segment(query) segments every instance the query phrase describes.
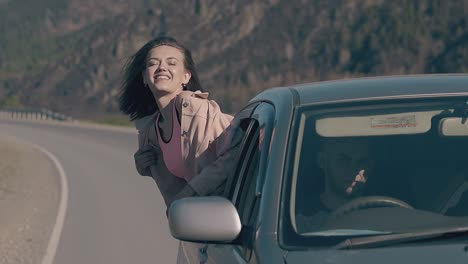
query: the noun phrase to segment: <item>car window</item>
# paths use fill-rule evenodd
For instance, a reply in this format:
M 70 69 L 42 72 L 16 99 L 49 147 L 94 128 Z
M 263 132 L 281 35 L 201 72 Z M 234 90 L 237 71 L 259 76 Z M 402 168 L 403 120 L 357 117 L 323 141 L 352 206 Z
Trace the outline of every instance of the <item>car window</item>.
M 238 209 L 243 224 L 249 224 L 249 220 L 254 211 L 256 197 L 260 191 L 259 188 L 258 179 L 260 174 L 264 175 L 264 172 L 269 154 L 271 139 L 273 133 L 274 107 L 267 103 L 263 103 L 256 108 L 249 122 L 241 153 L 241 157 L 239 164 L 235 182 L 232 186 L 231 194 L 230 198 Z
M 232 178 L 227 179 L 226 188 L 225 186 L 224 196 L 231 200 L 234 204 L 238 196 L 240 186 L 239 181 L 243 179 L 241 177 L 245 171 L 248 165 L 245 161 L 246 157 L 252 150 L 249 146 L 250 146 L 253 140 L 254 133 L 251 133 L 252 127 L 252 123 L 250 118 L 242 120 L 242 124 L 244 133 L 244 137 L 241 144 L 241 149 L 239 153 L 239 159 L 238 164 L 235 172 L 232 176 Z
M 239 187 L 239 194 L 236 200 L 235 204 L 238 209 L 240 218 L 243 225 L 248 225 L 253 210 L 255 198 L 255 193 L 258 174 L 259 164 L 260 151 L 261 147 L 259 141 L 260 130 L 258 127 L 258 122 L 254 120 L 252 123 L 256 130 L 251 132 L 254 134 L 252 143 L 248 147 L 249 151 L 243 162 L 245 165 L 245 170 L 240 172 L 244 175 L 240 175 L 241 180 L 238 185 Z
M 236 207 L 244 230 L 241 234 L 239 246 L 234 247 L 238 254 L 247 260 L 252 256 L 252 244 L 254 240 L 256 219 L 260 202 L 259 199 L 259 179 L 267 163 L 269 148 L 273 131 L 273 123 L 274 113 L 273 106 L 267 103 L 261 103 L 255 110 L 251 117 L 243 120 L 244 125 L 245 134 L 241 149 L 240 158 L 235 176 L 230 188 L 226 193 Z
M 247 157 L 244 162 L 247 166 L 244 175 L 244 179 L 239 183 L 240 189 L 240 194 L 236 202 L 236 205 L 239 211 L 242 223 L 252 227 L 255 223 L 256 215 L 259 205 L 258 196 L 260 195 L 263 182 L 261 177 L 265 177 L 265 170 L 269 155 L 271 143 L 271 139 L 274 133 L 273 125 L 274 119 L 274 110 L 273 106 L 267 103 L 263 103 L 256 109 L 252 119 L 252 126 L 253 130 L 252 143 L 248 146 L 251 150 L 248 160 Z
M 255 189 L 255 178 L 257 177 L 259 150 L 259 123 L 254 119 L 249 119 L 244 140 L 242 144 L 242 148 L 240 154 L 240 158 L 235 175 L 235 178 L 228 193 L 229 193 L 228 197 L 230 198 L 238 210 L 243 224 L 245 223 L 243 207 L 244 208 L 246 204 L 246 194 L 250 192 L 245 188 L 252 188 L 253 192 Z
M 296 148 L 290 155 L 293 160 L 289 206 L 290 222 L 295 233 L 299 234 L 303 237 L 321 238 L 331 241 L 330 237 L 345 237 L 374 233 L 393 233 L 426 231 L 434 228 L 465 227 L 468 219 L 468 143 L 468 124 L 465 113 L 458 108 L 464 101 L 451 101 L 406 103 L 388 105 L 384 104 L 337 109 L 303 111 L 297 126 Z

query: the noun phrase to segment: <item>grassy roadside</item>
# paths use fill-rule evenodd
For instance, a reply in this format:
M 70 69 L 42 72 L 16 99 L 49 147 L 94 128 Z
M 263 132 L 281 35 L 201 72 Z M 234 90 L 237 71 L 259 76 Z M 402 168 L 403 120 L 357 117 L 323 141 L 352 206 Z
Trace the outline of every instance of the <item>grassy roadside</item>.
M 113 116 L 111 117 L 107 117 L 101 118 L 94 120 L 85 120 L 94 123 L 102 124 L 105 125 L 109 125 L 125 127 L 134 127 L 134 123 L 128 119 L 128 117 Z

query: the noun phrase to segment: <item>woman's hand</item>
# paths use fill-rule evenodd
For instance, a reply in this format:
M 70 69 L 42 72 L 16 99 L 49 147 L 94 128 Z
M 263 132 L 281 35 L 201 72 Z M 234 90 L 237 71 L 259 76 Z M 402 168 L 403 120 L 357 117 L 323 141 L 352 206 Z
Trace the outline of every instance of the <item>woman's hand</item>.
M 151 176 L 151 174 L 150 167 L 157 164 L 159 155 L 159 153 L 158 149 L 150 145 L 145 145 L 140 148 L 134 155 L 135 165 L 137 170 L 140 175 L 145 176 Z

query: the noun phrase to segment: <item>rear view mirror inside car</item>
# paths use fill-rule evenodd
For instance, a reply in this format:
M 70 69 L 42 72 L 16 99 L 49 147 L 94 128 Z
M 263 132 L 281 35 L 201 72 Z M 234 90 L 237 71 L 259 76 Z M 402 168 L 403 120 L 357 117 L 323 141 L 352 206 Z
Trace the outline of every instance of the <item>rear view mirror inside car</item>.
M 468 136 L 468 121 L 466 117 L 450 117 L 448 118 L 443 118 L 439 123 L 439 133 L 441 136 L 445 136 L 449 137 L 454 136 Z

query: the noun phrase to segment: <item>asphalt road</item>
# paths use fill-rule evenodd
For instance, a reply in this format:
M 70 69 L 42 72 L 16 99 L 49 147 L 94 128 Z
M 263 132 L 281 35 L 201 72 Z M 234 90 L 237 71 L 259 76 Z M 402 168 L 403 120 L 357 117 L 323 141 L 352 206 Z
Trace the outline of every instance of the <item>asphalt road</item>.
M 137 146 L 136 132 L 100 129 L 88 127 L 70 126 L 63 126 L 46 123 L 0 120 L 0 135 L 10 135 L 35 144 L 47 150 L 57 158 L 65 172 L 68 184 L 68 195 L 65 218 L 54 261 L 55 264 L 96 263 L 176 263 L 177 241 L 170 236 L 165 211 L 164 202 L 152 179 L 138 175 L 134 167 L 133 156 Z

